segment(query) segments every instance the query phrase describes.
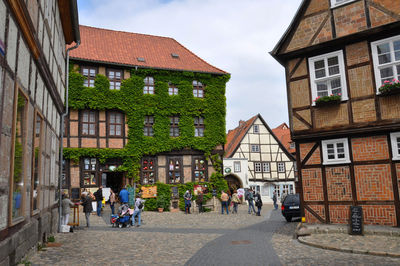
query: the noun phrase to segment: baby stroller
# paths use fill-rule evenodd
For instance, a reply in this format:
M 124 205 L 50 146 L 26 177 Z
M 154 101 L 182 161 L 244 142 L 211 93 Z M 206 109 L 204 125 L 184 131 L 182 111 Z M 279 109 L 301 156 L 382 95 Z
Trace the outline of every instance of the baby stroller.
M 121 228 L 124 227 L 129 227 L 131 223 L 131 218 L 134 211 L 132 208 L 131 210 L 127 204 L 124 204 L 120 206 L 118 210 L 118 215 L 111 215 L 110 221 L 112 225 L 112 227 L 117 227 Z

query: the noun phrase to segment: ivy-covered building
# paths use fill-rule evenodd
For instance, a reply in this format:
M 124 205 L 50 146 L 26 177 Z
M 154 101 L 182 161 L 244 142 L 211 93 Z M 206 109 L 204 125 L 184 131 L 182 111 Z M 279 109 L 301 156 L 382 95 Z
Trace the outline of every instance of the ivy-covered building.
M 225 86 L 230 77 L 228 73 L 209 64 L 171 38 L 103 29 L 85 26 L 80 26 L 82 44 L 71 53 L 69 97 L 69 114 L 65 124 L 64 151 L 64 162 L 65 189 L 81 188 L 95 189 L 101 185 L 117 191 L 126 184 L 139 184 L 146 185 L 158 182 L 169 184 L 179 184 L 191 182 L 207 182 L 214 171 L 213 163 L 218 158 L 222 158 L 225 139 Z

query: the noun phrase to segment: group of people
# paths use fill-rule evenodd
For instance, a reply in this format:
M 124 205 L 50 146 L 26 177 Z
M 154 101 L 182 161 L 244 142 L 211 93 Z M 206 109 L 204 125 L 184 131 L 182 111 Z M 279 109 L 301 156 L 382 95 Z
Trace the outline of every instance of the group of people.
M 232 213 L 237 213 L 238 204 L 241 202 L 237 192 L 237 190 L 234 190 L 232 194 L 232 196 L 229 190 L 228 192 L 222 191 L 221 194 L 221 214 L 224 214 L 224 209 L 226 210 L 226 214 L 229 214 L 230 206 L 233 205 L 233 208 Z

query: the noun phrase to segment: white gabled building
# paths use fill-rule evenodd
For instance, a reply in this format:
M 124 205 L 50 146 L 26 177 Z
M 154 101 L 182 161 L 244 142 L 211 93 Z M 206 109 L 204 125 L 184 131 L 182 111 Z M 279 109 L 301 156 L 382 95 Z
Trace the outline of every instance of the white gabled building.
M 259 113 L 247 121 L 240 121 L 238 127 L 228 132 L 225 146 L 224 167 L 224 174 L 229 186 L 234 189 L 239 187 L 248 188 L 259 191 L 264 202 L 272 202 L 271 196 L 275 190 L 279 197 L 284 193 L 295 193 L 295 189 L 296 163 L 294 158 L 280 141 L 281 136 L 277 137 L 269 127 Z M 277 132 L 282 132 L 283 127 L 287 124 L 282 124 Z

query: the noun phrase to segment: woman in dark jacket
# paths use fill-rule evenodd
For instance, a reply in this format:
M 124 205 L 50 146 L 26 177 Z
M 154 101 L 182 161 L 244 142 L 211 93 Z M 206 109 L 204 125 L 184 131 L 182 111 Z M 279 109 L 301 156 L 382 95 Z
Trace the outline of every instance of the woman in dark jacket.
M 92 198 L 87 193 L 83 193 L 85 194 L 82 194 L 82 199 L 81 203 L 83 207 L 83 211 L 85 214 L 85 215 L 87 226 L 88 228 L 90 225 L 89 218 L 92 211 L 93 211 L 92 202 Z
M 255 198 L 255 204 L 258 210 L 257 209 L 257 214 L 255 215 L 260 216 L 261 209 L 263 204 L 262 201 L 261 197 L 259 192 L 257 192 L 254 198 Z

